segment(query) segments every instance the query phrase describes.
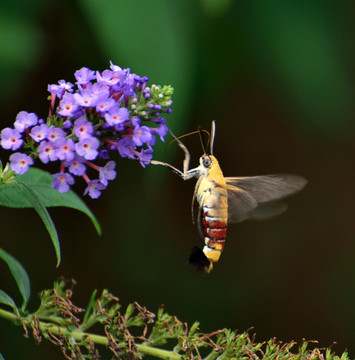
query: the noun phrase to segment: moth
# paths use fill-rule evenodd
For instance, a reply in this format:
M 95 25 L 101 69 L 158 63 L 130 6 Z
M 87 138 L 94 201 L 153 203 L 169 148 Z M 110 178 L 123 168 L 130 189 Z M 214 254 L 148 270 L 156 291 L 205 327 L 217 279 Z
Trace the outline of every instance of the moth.
M 213 154 L 213 150 L 216 126 L 214 120 L 211 127 L 210 146 L 207 151 L 203 141 L 203 132 L 199 130 L 204 153 L 199 160 L 199 166 L 189 170 L 190 160 L 190 153 L 184 144 L 172 134 L 185 154 L 182 171 L 169 164 L 160 161 L 152 160 L 151 164 L 165 166 L 185 180 L 198 178 L 192 200 L 192 213 L 195 199 L 199 205 L 197 219 L 197 223 L 205 244 L 202 250 L 198 247 L 194 247 L 189 258 L 189 263 L 195 266 L 197 270 L 209 273 L 213 267 L 213 263 L 218 262 L 224 248 L 228 223 L 235 223 L 250 219 L 266 219 L 282 212 L 287 208 L 280 200 L 303 189 L 307 182 L 305 178 L 295 175 L 285 174 L 244 177 L 224 177 L 223 173 L 217 159 Z

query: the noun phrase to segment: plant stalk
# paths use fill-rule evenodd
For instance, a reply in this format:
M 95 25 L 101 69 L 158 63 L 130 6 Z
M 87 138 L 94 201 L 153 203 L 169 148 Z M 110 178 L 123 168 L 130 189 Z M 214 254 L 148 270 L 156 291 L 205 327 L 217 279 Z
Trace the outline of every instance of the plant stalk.
M 96 344 L 101 345 L 108 346 L 108 341 L 107 337 L 100 335 L 93 334 L 80 331 L 71 331 L 58 325 L 54 325 L 44 322 L 39 321 L 39 325 L 41 330 L 48 330 L 55 335 L 59 335 L 72 336 L 76 340 L 81 341 L 85 337 L 90 337 L 90 340 Z M 182 358 L 179 354 L 169 351 L 145 345 L 140 344 L 136 344 L 137 350 L 143 354 L 148 355 L 154 356 L 158 358 L 169 360 L 179 360 Z M 19 317 L 12 313 L 3 309 L 0 309 L 0 317 L 4 318 L 13 322 L 22 322 L 26 323 L 29 322 L 28 318 Z

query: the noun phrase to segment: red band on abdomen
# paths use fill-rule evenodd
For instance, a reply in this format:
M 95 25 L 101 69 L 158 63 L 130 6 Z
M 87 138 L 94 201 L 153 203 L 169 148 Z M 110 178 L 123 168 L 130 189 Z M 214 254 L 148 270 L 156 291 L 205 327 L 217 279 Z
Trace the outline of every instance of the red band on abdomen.
M 206 217 L 204 217 L 203 222 L 203 227 L 216 228 L 226 228 L 227 224 L 226 221 L 216 220 L 206 220 Z
M 226 233 L 227 229 L 226 228 L 222 229 L 215 229 L 211 228 L 207 227 L 209 228 L 205 228 L 204 235 L 209 238 L 212 239 L 225 239 L 226 237 Z

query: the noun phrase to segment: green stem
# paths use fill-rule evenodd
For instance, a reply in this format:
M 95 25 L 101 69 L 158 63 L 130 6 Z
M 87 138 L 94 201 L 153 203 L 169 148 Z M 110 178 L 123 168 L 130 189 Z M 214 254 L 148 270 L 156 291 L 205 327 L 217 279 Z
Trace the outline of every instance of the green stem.
M 15 321 L 19 319 L 19 317 L 13 313 L 10 312 L 2 309 L 0 309 L 0 317 L 4 318 L 11 321 Z
M 218 357 L 220 354 L 220 352 L 213 351 L 203 360 L 213 360 L 217 358 L 218 358 Z
M 89 336 L 92 342 L 96 344 L 107 346 L 108 345 L 108 341 L 107 337 L 100 335 L 93 334 L 80 331 L 69 331 L 67 328 L 61 327 L 57 325 L 53 325 L 40 321 L 40 326 L 41 330 L 48 330 L 55 335 L 67 335 L 71 336 L 76 340 L 81 341 L 85 337 Z M 156 348 L 141 344 L 136 344 L 138 351 L 146 355 L 150 355 L 159 358 L 169 360 L 180 360 L 181 356 L 178 354 L 171 351 Z M 0 317 L 4 318 L 13 322 L 19 321 L 29 322 L 28 318 L 19 317 L 12 313 L 6 310 L 0 309 Z

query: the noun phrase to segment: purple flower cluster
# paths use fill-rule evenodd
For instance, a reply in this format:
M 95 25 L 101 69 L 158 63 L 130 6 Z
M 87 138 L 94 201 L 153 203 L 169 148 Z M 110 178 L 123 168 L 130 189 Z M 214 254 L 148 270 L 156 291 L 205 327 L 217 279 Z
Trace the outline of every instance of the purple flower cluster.
M 144 168 L 153 157 L 153 149 L 158 135 L 162 142 L 168 131 L 164 115 L 171 112 L 171 97 L 174 90 L 169 86 L 146 86 L 148 78 L 131 73 L 129 69 L 123 69 L 111 62 L 110 68 L 101 72 L 93 71 L 85 67 L 75 72 L 76 85 L 61 79 L 57 84 L 48 86 L 51 101 L 50 114 L 46 120 L 40 119 L 36 114 L 22 111 L 17 115 L 13 128 L 6 128 L 1 131 L 1 147 L 15 152 L 10 157 L 10 167 L 16 174 L 24 174 L 38 157 L 43 164 L 60 161 L 60 171 L 53 175 L 52 186 L 60 192 L 67 192 L 75 181 L 75 177 L 82 176 L 88 185 L 84 193 L 93 198 L 98 198 L 111 180 L 116 177 L 115 162 L 110 160 L 103 166 L 96 165 L 93 161 L 109 159 L 110 152 L 117 151 L 121 157 L 138 160 Z M 97 179 L 91 179 L 88 174 L 89 168 L 98 173 Z

